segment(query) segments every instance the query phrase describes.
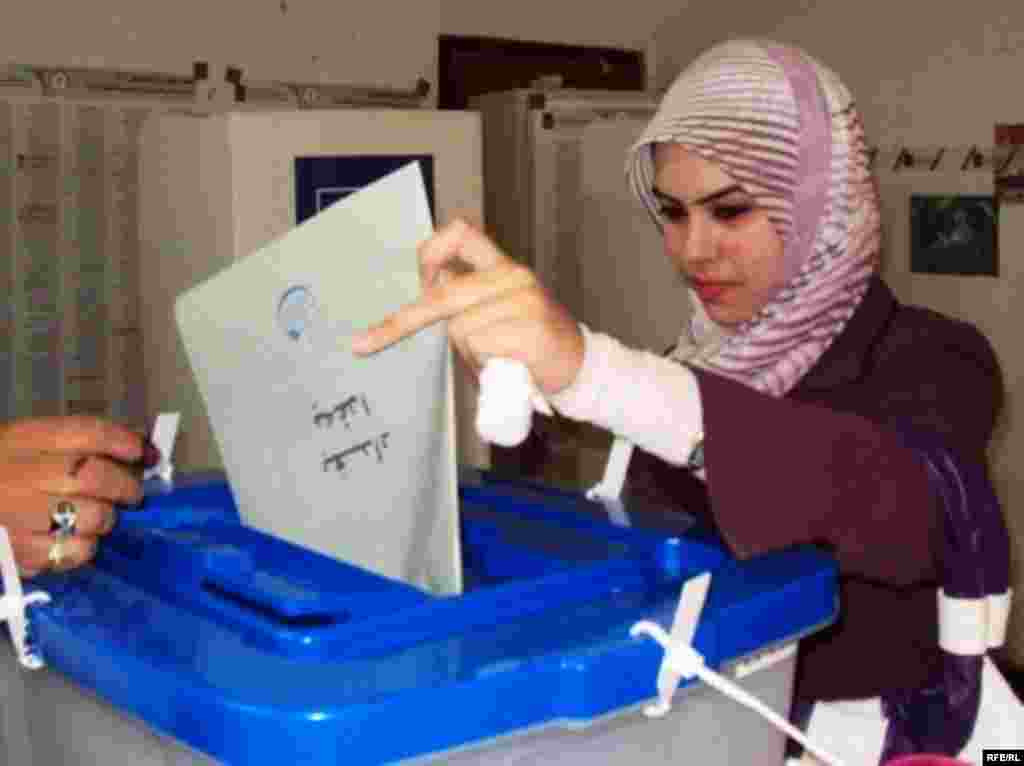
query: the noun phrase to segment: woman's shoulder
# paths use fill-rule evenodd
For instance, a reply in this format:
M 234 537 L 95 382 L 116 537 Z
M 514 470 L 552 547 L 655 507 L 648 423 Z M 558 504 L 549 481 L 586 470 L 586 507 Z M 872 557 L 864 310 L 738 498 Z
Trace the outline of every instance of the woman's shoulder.
M 966 319 L 955 317 L 925 306 L 895 301 L 889 317 L 872 347 L 870 369 L 885 380 L 917 381 L 922 393 L 946 391 L 956 396 L 983 397 L 992 402 L 995 411 L 1000 410 L 1004 392 L 1004 385 L 1001 366 L 993 346 L 982 330 Z
M 997 356 L 988 338 L 973 322 L 923 306 L 894 300 L 887 317 L 871 348 L 865 381 L 870 381 L 879 398 L 876 404 L 887 418 L 896 416 L 946 436 L 964 452 L 984 450 L 1005 399 L 1003 375 Z
M 881 349 L 893 353 L 907 354 L 911 358 L 938 351 L 958 354 L 998 368 L 998 361 L 992 344 L 983 332 L 971 321 L 951 316 L 928 307 L 896 301 L 891 316 L 881 340 Z

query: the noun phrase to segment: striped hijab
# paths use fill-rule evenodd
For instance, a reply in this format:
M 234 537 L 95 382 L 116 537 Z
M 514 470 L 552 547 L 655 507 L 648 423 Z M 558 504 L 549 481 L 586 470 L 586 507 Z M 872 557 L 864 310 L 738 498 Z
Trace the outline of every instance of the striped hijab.
M 659 110 L 629 154 L 626 170 L 633 190 L 661 228 L 662 224 L 652 190 L 654 177 L 653 144 L 675 141 L 720 167 L 766 209 L 784 244 L 785 285 L 757 315 L 729 332 L 711 322 L 695 293 L 689 294 L 694 310 L 672 355 L 677 361 L 698 365 L 778 397 L 788 392 L 823 354 L 857 309 L 877 268 L 880 239 L 879 205 L 860 119 L 848 90 L 833 73 L 801 51 L 769 41 L 735 40 L 712 47 L 689 66 L 666 93 Z

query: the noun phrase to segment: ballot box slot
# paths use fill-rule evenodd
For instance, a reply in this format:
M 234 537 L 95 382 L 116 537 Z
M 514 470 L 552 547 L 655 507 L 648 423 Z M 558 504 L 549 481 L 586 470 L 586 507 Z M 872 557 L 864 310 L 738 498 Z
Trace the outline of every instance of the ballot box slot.
M 203 581 L 202 590 L 209 595 L 235 607 L 249 611 L 262 618 L 284 628 L 303 629 L 327 628 L 348 620 L 350 616 L 347 612 L 341 611 L 335 614 L 314 611 L 291 615 L 284 614 L 274 609 L 264 601 L 230 589 L 214 581 Z
M 465 591 L 459 596 L 444 596 L 380 575 L 239 523 L 239 517 L 224 482 L 214 480 L 207 493 L 196 483 L 181 488 L 181 498 L 157 493 L 150 495 L 140 510 L 122 514 L 122 522 L 101 544 L 95 564 L 107 572 L 199 616 L 234 629 L 244 643 L 294 658 L 365 657 L 424 642 L 439 641 L 552 612 L 580 610 L 609 598 L 647 598 L 701 571 L 718 568 L 725 556 L 720 547 L 667 531 L 612 525 L 600 506 L 577 496 L 550 492 L 539 502 L 528 489 L 515 491 L 501 484 L 465 486 L 460 491 L 460 541 Z

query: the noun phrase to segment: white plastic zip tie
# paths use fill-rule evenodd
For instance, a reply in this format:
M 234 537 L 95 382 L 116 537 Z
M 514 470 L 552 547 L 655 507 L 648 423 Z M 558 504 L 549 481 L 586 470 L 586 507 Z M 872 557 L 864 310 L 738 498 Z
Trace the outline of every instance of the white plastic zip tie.
M 42 658 L 36 653 L 30 650 L 27 640 L 27 620 L 25 612 L 27 605 L 50 602 L 50 595 L 42 591 L 35 591 L 29 594 L 24 594 L 21 581 L 9 536 L 6 528 L 0 526 L 0 569 L 2 576 L 4 591 L 0 599 L 0 622 L 8 622 L 12 641 L 20 664 L 28 669 L 38 669 L 44 666 Z
M 631 442 L 621 437 L 615 437 L 611 448 L 602 479 L 586 492 L 586 497 L 593 501 L 600 501 L 606 504 L 620 500 L 634 446 Z
M 690 578 L 682 586 L 679 600 L 677 604 L 669 637 L 672 646 L 685 647 L 689 648 L 693 642 L 711 581 L 710 571 Z M 659 717 L 664 715 L 671 709 L 671 701 L 678 688 L 681 678 L 692 678 L 692 674 L 680 672 L 667 652 L 659 669 L 656 686 L 658 693 L 658 702 L 645 708 L 645 714 L 651 717 Z
M 144 480 L 159 476 L 164 482 L 169 482 L 173 479 L 174 469 L 171 458 L 180 422 L 180 413 L 162 413 L 157 416 L 150 439 L 160 453 L 160 460 L 158 464 L 144 471 L 143 478 Z
M 588 491 L 587 497 L 591 500 L 595 500 L 600 502 L 608 516 L 609 521 L 613 524 L 620 527 L 631 527 L 632 523 L 628 513 L 622 500 L 618 498 L 612 499 L 603 499 L 595 496 L 591 496 Z
M 519 361 L 505 358 L 492 358 L 486 362 L 480 375 L 476 425 L 478 433 L 484 441 L 506 447 L 513 447 L 523 442 L 531 429 L 534 410 L 546 415 L 553 415 L 550 405 L 537 389 L 525 364 Z
M 671 634 L 667 634 L 661 626 L 651 621 L 640 621 L 631 628 L 630 636 L 646 635 L 654 639 L 665 651 L 657 682 L 658 702 L 644 708 L 644 713 L 649 717 L 663 717 L 671 708 L 671 700 L 681 679 L 698 678 L 713 688 L 760 714 L 828 766 L 843 766 L 841 761 L 814 744 L 802 732 L 755 697 L 733 682 L 707 667 L 703 656 L 693 648 L 692 641 L 710 582 L 710 572 L 686 581 L 682 590 Z

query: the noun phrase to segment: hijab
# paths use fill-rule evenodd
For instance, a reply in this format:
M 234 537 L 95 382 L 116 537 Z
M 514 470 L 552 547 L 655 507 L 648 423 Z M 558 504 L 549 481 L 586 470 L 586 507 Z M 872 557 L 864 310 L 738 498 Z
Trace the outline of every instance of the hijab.
M 801 50 L 773 42 L 734 39 L 709 49 L 684 70 L 666 93 L 653 119 L 628 153 L 627 174 L 631 188 L 659 227 L 663 226 L 653 194 L 655 143 L 674 142 L 717 164 L 767 212 L 784 245 L 784 285 L 754 317 L 729 330 L 712 322 L 692 289 L 689 296 L 694 310 L 670 356 L 678 362 L 700 366 L 775 396 L 783 396 L 806 374 L 839 334 L 859 306 L 878 267 L 880 239 L 879 204 L 860 117 L 851 95 L 836 75 Z

